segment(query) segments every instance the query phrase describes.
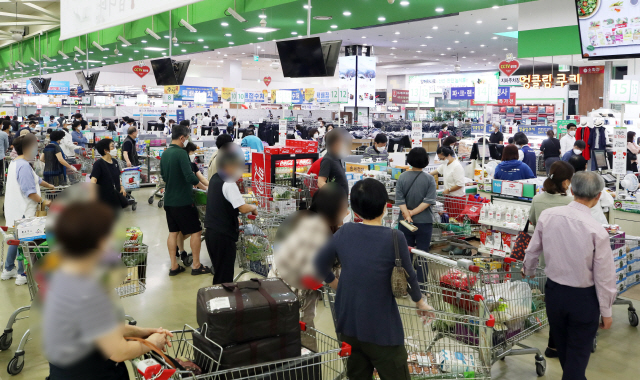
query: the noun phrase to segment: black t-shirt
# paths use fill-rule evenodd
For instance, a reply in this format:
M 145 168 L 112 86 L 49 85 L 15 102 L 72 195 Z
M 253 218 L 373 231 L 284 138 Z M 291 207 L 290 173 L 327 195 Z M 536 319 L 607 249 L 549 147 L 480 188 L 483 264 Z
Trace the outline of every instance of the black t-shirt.
M 196 163 L 192 162 L 190 163 L 192 171 L 193 171 L 195 175 L 196 174 L 200 172 L 198 167 Z
M 543 158 L 545 159 L 553 157 L 560 157 L 561 146 L 560 141 L 556 138 L 548 138 L 542 142 L 540 149 L 543 153 Z
M 111 164 L 101 158 L 94 163 L 93 169 L 91 174 L 91 178 L 96 178 L 99 189 L 100 200 L 109 205 L 119 208 L 121 207 L 119 199 L 117 194 L 120 190 L 120 169 L 116 160 L 112 160 Z
M 495 131 L 491 133 L 489 141 L 491 143 L 497 144 L 504 141 L 503 133 L 499 131 L 497 132 L 496 133 Z
M 349 193 L 348 186 L 348 182 L 346 178 L 345 170 L 340 159 L 331 155 L 332 154 L 327 153 L 323 158 L 321 164 L 319 173 L 319 177 L 326 177 L 328 182 L 334 182 L 341 186 L 345 191 L 346 195 Z
M 135 144 L 131 141 L 129 137 L 126 138 L 122 146 L 122 151 L 127 153 L 132 166 L 139 166 L 139 161 L 138 159 L 137 152 L 135 149 Z

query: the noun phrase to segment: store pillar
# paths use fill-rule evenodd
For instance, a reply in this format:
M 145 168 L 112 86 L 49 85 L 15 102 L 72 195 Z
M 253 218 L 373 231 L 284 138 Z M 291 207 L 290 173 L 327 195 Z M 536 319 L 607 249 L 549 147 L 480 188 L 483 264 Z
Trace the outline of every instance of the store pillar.
M 230 61 L 226 60 L 224 64 L 223 83 L 224 87 L 237 88 L 242 87 L 242 65 L 240 61 Z

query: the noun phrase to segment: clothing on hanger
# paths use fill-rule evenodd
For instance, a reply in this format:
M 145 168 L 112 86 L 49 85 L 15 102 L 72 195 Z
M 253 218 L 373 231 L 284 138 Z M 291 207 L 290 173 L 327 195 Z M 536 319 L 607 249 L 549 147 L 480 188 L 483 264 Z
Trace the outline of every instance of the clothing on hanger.
M 591 128 L 587 127 L 578 127 L 576 131 L 576 140 L 583 140 L 586 144 L 586 148 L 583 150 L 582 155 L 587 161 L 590 159 L 591 153 L 591 148 L 589 143 L 589 139 L 591 134 Z

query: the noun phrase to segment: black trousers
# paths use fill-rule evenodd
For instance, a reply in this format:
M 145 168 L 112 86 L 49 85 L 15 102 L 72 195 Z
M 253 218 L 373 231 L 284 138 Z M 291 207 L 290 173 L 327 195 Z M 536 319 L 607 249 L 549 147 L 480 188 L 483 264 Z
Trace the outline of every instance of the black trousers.
M 202 126 L 201 129 L 201 135 L 205 135 L 205 132 L 208 131 L 208 134 L 209 136 L 213 134 L 212 133 L 213 127 L 211 126 Z
M 550 334 L 557 349 L 561 365 L 563 369 L 563 380 L 586 380 L 585 374 L 591 352 L 592 345 L 598 329 L 600 312 L 595 286 L 587 288 L 575 288 L 559 284 L 547 279 L 545 288 L 546 292 L 547 312 L 550 328 Z
M 236 257 L 236 245 L 237 239 L 211 231 L 210 229 L 205 229 L 205 241 L 212 264 L 213 278 L 213 284 L 219 284 L 233 282 L 234 272 L 234 268 Z
M 361 342 L 357 338 L 341 335 L 339 339 L 352 346 L 352 352 L 347 361 L 347 377 L 351 380 L 372 380 L 374 369 L 377 371 L 381 380 L 409 380 L 410 376 L 407 361 L 408 355 L 404 345 L 396 346 L 382 346 L 371 343 Z

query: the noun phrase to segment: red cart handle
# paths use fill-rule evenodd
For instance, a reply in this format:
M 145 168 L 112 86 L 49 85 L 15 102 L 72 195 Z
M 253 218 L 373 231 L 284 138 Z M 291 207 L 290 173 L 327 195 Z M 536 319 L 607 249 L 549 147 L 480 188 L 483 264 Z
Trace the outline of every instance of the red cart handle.
M 478 294 L 474 295 L 474 301 L 479 302 L 480 300 L 484 300 L 484 298 L 481 294 Z
M 251 220 L 256 220 L 256 215 L 251 214 L 246 217 Z
M 7 240 L 7 244 L 9 245 L 16 246 L 20 245 L 20 240 Z
M 490 315 L 490 316 L 486 323 L 486 326 L 492 328 L 495 326 L 495 319 L 493 315 Z
M 307 324 L 305 322 L 299 321 L 301 331 L 307 331 Z
M 323 285 L 323 284 L 319 282 L 314 278 L 310 276 L 304 276 L 301 280 L 301 282 L 304 288 L 312 290 L 316 290 L 320 289 Z
M 351 355 L 352 349 L 351 345 L 347 344 L 346 342 L 342 342 L 341 347 L 341 349 L 338 355 L 341 357 L 347 357 Z
M 1 229 L 6 232 L 8 230 L 8 226 L 0 226 L 0 230 Z
M 505 263 L 513 263 L 517 262 L 517 260 L 513 258 L 509 257 L 505 257 L 504 260 Z

